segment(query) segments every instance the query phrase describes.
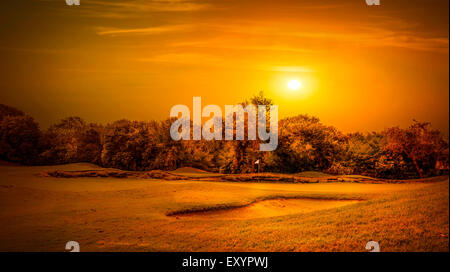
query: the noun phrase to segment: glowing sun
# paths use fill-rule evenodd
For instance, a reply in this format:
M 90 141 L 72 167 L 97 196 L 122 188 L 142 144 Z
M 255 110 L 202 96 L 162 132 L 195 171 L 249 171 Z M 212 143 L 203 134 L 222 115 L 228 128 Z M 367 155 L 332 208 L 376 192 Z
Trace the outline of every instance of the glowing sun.
M 299 90 L 297 89 L 301 88 L 302 85 L 300 81 L 296 80 L 290 80 L 287 85 L 289 89 L 294 90 Z

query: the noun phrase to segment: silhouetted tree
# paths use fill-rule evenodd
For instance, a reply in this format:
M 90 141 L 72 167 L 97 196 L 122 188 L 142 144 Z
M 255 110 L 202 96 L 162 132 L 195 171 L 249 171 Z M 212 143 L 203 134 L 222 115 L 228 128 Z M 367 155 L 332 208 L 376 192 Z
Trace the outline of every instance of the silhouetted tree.
M 398 127 L 391 128 L 386 131 L 387 143 L 385 150 L 394 155 L 402 156 L 407 163 L 411 163 L 420 178 L 430 174 L 436 167 L 437 162 L 445 155 L 446 150 L 448 151 L 448 143 L 442 137 L 439 131 L 430 129 L 430 123 L 424 123 L 416 122 L 407 129 L 402 129 Z
M 346 138 L 343 134 L 338 131 L 333 127 L 326 126 L 320 123 L 319 119 L 314 117 L 310 117 L 306 115 L 301 115 L 284 119 L 279 121 L 279 141 L 278 148 L 272 154 L 271 163 L 270 168 L 274 170 L 278 168 L 283 172 L 297 172 L 311 170 L 327 170 L 335 163 L 341 159 Z
M 40 147 L 41 131 L 40 133 L 39 127 L 32 117 L 24 115 L 10 116 L 8 115 L 3 117 L 0 123 L 0 159 L 27 164 L 36 163 Z
M 11 116 L 25 116 L 25 113 L 20 110 L 17 109 L 3 104 L 0 104 L 0 122 L 4 117 Z
M 94 124 L 87 124 L 84 120 L 79 117 L 69 117 L 64 119 L 63 119 L 58 123 L 51 126 L 48 129 L 44 134 L 44 143 L 46 150 L 41 154 L 41 158 L 48 163 L 65 163 L 84 162 L 99 163 L 102 146 L 101 148 L 100 136 L 102 131 L 102 126 Z

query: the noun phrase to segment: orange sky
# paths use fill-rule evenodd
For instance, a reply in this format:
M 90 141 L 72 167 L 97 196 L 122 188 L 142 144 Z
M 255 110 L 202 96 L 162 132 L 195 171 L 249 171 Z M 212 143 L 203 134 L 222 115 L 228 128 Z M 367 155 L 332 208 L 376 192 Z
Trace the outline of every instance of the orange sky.
M 0 102 L 20 108 L 33 116 L 45 127 L 64 117 L 76 115 L 90 121 L 103 123 L 124 118 L 136 120 L 164 119 L 169 117 L 170 108 L 176 104 L 192 105 L 192 96 L 201 96 L 204 104 L 210 103 L 222 106 L 239 102 L 262 90 L 278 104 L 280 118 L 305 113 L 319 117 L 324 124 L 333 125 L 346 132 L 379 130 L 396 125 L 407 126 L 414 120 L 428 121 L 448 135 L 449 109 L 449 33 L 448 0 L 409 1 L 381 0 L 381 6 L 367 6 L 364 0 L 297 0 L 287 1 L 241 0 L 215 1 L 183 0 L 133 1 L 81 0 L 81 6 L 67 6 L 64 0 L 16 0 L 0 4 L 0 90 Z M 296 79 L 303 83 L 302 89 L 293 93 L 286 85 L 290 79 Z

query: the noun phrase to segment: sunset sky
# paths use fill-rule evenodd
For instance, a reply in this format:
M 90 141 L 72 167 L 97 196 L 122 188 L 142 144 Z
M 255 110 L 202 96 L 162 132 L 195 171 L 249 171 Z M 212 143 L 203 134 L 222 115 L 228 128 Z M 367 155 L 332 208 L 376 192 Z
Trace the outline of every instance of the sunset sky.
M 307 114 L 319 117 L 324 124 L 332 125 L 346 132 L 379 130 L 398 125 L 404 127 L 410 125 L 413 119 L 432 122 L 433 126 L 448 135 L 449 109 L 449 0 L 407 1 L 381 0 L 381 6 L 367 6 L 364 0 L 279 0 L 275 1 L 253 0 L 139 0 L 133 1 L 81 0 L 81 6 L 67 6 L 64 0 L 13 0 L 0 2 L 0 103 L 16 107 L 33 116 L 44 128 L 64 117 L 79 116 L 88 121 L 104 123 L 124 118 L 135 120 L 161 120 L 169 117 L 170 109 L 174 104 L 185 104 L 192 108 L 192 96 L 201 96 L 203 105 L 216 104 L 222 107 L 242 101 L 261 90 L 279 105 L 279 118 L 301 114 Z M 288 89 L 289 80 L 298 80 L 302 86 L 296 90 Z

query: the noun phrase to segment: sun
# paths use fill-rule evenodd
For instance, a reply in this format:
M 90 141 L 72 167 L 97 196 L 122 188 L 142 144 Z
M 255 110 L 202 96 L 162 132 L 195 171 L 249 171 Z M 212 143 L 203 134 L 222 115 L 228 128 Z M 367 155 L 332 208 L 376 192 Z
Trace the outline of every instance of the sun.
M 299 90 L 297 89 L 301 88 L 302 85 L 300 81 L 296 80 L 290 80 L 287 85 L 289 89 L 294 90 Z

